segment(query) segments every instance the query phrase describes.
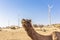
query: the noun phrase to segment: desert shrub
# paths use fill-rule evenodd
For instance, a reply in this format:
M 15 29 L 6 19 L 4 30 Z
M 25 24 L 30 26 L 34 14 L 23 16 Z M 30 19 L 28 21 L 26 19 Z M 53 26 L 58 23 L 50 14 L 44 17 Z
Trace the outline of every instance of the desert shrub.
M 17 29 L 15 27 L 11 27 L 11 29 Z
M 1 29 L 0 29 L 1 32 L 3 30 Z
M 33 27 L 40 27 L 40 28 L 44 27 L 44 25 L 40 25 L 39 23 L 39 25 L 35 24 L 33 24 Z
M 2 31 L 2 28 L 0 26 L 0 31 Z
M 41 28 L 45 26 L 43 25 L 37 25 Z
M 38 27 L 38 25 L 37 24 L 33 24 L 33 27 Z
M 46 30 L 44 29 L 41 31 L 46 32 Z

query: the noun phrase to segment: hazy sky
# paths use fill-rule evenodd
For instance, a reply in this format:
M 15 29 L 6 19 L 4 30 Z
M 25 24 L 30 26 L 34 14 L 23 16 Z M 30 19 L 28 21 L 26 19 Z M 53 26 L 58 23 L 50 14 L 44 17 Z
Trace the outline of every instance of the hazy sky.
M 51 5 L 53 5 L 53 8 L 51 10 L 51 18 L 52 16 L 51 20 L 52 18 L 52 23 L 60 23 L 60 0 L 0 0 L 0 27 L 2 27 L 10 25 L 18 25 L 18 17 L 20 20 L 20 25 L 21 23 L 21 19 L 24 18 L 28 19 L 26 18 L 31 19 L 32 19 L 32 22 L 36 24 L 49 24 L 48 13 L 48 4 Z

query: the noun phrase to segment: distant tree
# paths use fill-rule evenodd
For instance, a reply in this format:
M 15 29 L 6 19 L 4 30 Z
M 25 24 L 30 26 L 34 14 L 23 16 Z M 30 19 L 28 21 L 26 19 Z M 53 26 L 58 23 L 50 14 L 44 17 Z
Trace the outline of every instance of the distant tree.
M 15 27 L 11 27 L 11 29 L 17 29 Z
M 38 27 L 38 25 L 37 24 L 33 24 L 33 27 Z

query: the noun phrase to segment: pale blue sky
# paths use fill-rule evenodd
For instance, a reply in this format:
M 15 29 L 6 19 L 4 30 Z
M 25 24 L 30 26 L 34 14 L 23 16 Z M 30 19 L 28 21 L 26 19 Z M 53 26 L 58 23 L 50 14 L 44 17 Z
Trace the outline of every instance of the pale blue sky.
M 49 20 L 48 20 L 48 4 L 53 5 L 53 8 L 51 9 L 52 23 L 60 23 L 60 0 L 0 0 L 0 25 L 2 27 L 2 26 L 7 26 L 8 25 L 8 20 L 9 20 L 9 25 L 18 25 L 18 15 L 20 20 L 20 23 L 22 18 L 26 18 L 27 19 L 28 18 L 28 19 L 32 19 L 33 23 L 35 23 L 35 24 L 49 24 Z M 21 24 L 21 23 L 20 24 Z

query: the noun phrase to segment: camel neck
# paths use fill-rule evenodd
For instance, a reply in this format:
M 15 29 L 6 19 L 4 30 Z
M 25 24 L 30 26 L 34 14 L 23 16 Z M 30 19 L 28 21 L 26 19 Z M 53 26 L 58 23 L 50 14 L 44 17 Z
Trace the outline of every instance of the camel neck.
M 27 24 L 29 25 L 24 25 L 25 31 L 27 31 L 28 36 L 30 36 L 33 40 L 37 40 L 36 36 L 37 38 L 37 33 L 33 28 L 31 24 Z

